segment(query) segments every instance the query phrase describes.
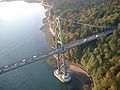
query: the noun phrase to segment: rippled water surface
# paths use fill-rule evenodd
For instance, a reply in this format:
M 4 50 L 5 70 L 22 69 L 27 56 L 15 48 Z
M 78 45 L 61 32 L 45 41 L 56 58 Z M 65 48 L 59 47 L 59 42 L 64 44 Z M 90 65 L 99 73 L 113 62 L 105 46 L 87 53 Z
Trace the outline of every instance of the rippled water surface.
M 43 32 L 40 32 L 39 28 L 43 25 L 42 20 L 45 16 L 44 17 L 45 10 L 43 6 L 42 7 L 40 3 L 31 3 L 29 4 L 25 2 L 21 1 L 15 1 L 11 2 L 0 2 L 0 66 L 14 62 L 22 59 L 27 58 L 40 53 L 45 52 L 48 50 L 48 45 L 45 36 Z M 28 65 L 23 67 L 6 73 L 0 76 L 0 90 L 77 90 L 76 88 L 78 84 L 74 77 L 73 83 L 67 84 L 63 84 L 58 81 L 53 75 L 53 73 L 52 69 L 47 63 L 47 59 L 44 59 L 44 60 Z

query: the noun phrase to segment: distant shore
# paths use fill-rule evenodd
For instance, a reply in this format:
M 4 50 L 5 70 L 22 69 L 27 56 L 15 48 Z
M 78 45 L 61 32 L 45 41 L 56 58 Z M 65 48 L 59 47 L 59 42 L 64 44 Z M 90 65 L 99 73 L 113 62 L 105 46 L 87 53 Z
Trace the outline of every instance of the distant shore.
M 41 3 L 41 1 L 39 0 L 24 0 L 26 2 L 31 3 Z M 1 0 L 0 2 L 2 2 L 7 1 L 5 2 L 12 1 L 19 1 L 17 0 Z M 22 1 L 24 1 L 22 0 L 20 0 Z

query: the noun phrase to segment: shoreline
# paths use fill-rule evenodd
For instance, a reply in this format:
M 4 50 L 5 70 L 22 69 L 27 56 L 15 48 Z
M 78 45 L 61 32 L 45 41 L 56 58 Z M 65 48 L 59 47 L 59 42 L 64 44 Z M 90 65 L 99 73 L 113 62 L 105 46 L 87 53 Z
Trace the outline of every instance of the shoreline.
M 83 80 L 83 87 L 82 85 L 83 89 L 84 90 L 92 90 L 92 83 L 91 79 L 88 75 L 81 67 L 74 63 L 68 62 L 69 64 L 68 73 L 74 74 L 77 78 L 77 79 L 81 81 L 81 77 Z
M 49 46 L 50 47 L 48 47 L 50 51 L 51 49 L 52 42 L 51 41 L 53 40 L 53 36 L 50 31 L 50 27 L 48 23 L 46 24 L 44 24 L 43 28 L 41 30 L 45 35 L 46 40 Z
M 86 72 L 80 67 L 81 66 L 75 63 L 70 62 L 66 63 L 69 65 L 68 72 L 68 73 L 76 75 L 79 80 L 81 77 L 86 80 L 84 80 L 83 90 L 92 90 L 92 81 L 90 77 L 87 73 L 88 72 Z M 44 33 L 47 41 L 49 45 L 48 49 L 49 48 L 50 51 L 51 47 L 51 46 L 53 42 L 50 42 L 53 40 L 53 36 L 55 36 L 55 34 L 52 30 L 52 29 L 49 25 L 49 23 L 46 23 L 46 25 L 45 23 L 42 29 L 42 30 Z M 47 62 L 51 67 L 56 68 L 55 65 L 53 67 L 53 63 L 57 62 L 56 61 L 54 57 L 53 56 L 47 59 L 49 60 Z
M 82 83 L 82 86 L 80 87 L 84 88 L 81 90 L 92 90 L 92 81 L 90 77 L 89 77 L 87 73 L 86 75 L 86 73 L 80 66 L 80 65 L 70 62 L 65 63 L 67 64 L 67 71 L 72 77 L 72 79 L 76 78 L 78 81 Z M 56 70 L 57 68 L 58 67 L 54 64 L 56 64 L 56 60 L 55 57 L 53 57 L 49 59 L 48 58 L 47 62 L 53 70 Z

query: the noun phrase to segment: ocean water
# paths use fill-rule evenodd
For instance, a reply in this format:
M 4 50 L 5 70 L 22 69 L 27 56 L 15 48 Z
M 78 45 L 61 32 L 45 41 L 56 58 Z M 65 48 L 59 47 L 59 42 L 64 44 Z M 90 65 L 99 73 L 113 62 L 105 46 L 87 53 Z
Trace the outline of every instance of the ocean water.
M 40 53 L 47 52 L 48 50 L 48 44 L 46 40 L 46 38 L 43 32 L 41 30 L 40 32 L 40 27 L 43 25 L 42 20 L 45 16 L 45 11 L 46 11 L 43 6 L 39 3 L 27 3 L 23 1 L 14 1 L 10 2 L 0 2 L 0 66 L 2 66 L 8 64 L 9 64 L 18 60 L 24 59 L 38 54 Z M 1 75 L 0 76 L 0 90 L 78 90 L 78 88 L 81 88 L 81 82 L 79 81 L 74 77 L 72 78 L 72 82 L 68 84 L 63 84 L 55 78 L 53 74 L 53 70 L 47 63 L 47 58 L 42 60 L 26 66 L 20 68 L 6 73 Z

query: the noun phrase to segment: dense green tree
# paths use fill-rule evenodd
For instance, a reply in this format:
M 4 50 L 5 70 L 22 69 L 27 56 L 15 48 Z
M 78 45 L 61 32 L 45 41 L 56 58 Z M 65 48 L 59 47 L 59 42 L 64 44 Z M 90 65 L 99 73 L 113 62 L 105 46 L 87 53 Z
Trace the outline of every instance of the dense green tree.
M 120 88 L 120 4 L 119 0 L 53 0 L 53 1 L 55 5 L 55 13 L 54 13 L 56 16 L 60 14 L 61 12 L 65 12 L 61 15 L 68 21 L 64 21 L 63 24 L 63 40 L 66 45 L 72 41 L 79 39 L 95 34 L 97 34 L 106 30 L 111 30 L 111 28 L 106 29 L 95 27 L 91 27 L 84 24 L 89 24 L 106 27 L 111 27 L 115 29 L 117 29 L 113 31 L 113 34 L 107 36 L 103 35 L 99 36 L 97 39 L 97 44 L 96 46 L 94 42 L 93 46 L 90 42 L 82 46 L 78 46 L 77 49 L 70 49 L 70 51 L 66 52 L 66 58 L 70 58 L 70 60 L 75 62 L 76 63 L 81 62 L 80 63 L 80 64 L 92 77 L 94 85 L 93 90 L 119 90 Z M 74 24 L 74 22 L 79 22 L 83 24 Z M 73 10 L 73 9 L 77 9 L 78 10 Z M 93 42 L 95 41 L 90 41 Z M 76 57 L 76 59 L 75 58 L 73 57 Z M 77 62 L 75 61 L 76 60 L 77 60 Z

